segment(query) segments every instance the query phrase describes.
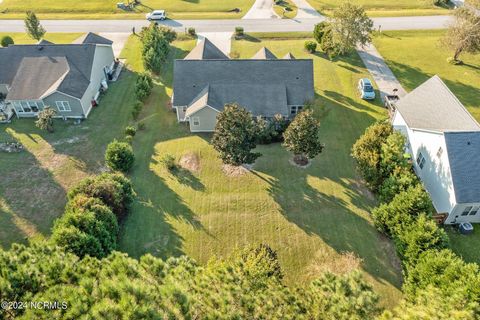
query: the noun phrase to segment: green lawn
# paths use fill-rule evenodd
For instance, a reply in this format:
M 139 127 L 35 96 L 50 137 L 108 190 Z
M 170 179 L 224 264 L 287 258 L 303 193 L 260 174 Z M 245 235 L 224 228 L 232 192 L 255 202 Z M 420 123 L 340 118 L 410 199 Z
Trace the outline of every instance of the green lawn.
M 274 11 L 281 17 L 285 19 L 291 19 L 295 17 L 297 15 L 298 9 L 292 0 L 283 0 L 275 3 L 273 7 Z
M 480 55 L 473 55 L 465 54 L 460 57 L 466 64 L 459 66 L 455 66 L 448 63 L 447 58 L 452 56 L 452 52 L 442 47 L 440 40 L 445 31 L 439 30 L 428 30 L 424 31 L 407 31 L 383 32 L 381 36 L 374 37 L 374 44 L 385 59 L 387 63 L 407 91 L 412 90 L 433 75 L 437 74 L 445 81 L 447 85 L 474 116 L 478 120 L 480 120 L 480 101 L 479 97 L 480 87 Z
M 464 260 L 468 262 L 475 262 L 480 264 L 480 229 L 479 231 L 480 225 L 478 224 L 474 224 L 475 229 L 473 235 L 462 235 L 454 228 L 447 227 L 446 230 L 450 238 L 451 245 L 457 254 L 463 257 Z
M 44 38 L 49 41 L 60 44 L 70 43 L 81 36 L 83 33 L 46 33 Z M 15 44 L 32 44 L 37 43 L 37 40 L 31 38 L 25 33 L 8 33 L 0 32 L 0 39 L 5 36 L 8 35 L 13 38 Z
M 127 18 L 136 19 L 145 17 L 145 13 L 157 9 L 162 9 L 166 10 L 169 17 L 179 19 L 190 19 L 197 18 L 201 19 L 228 18 L 239 18 L 245 14 L 252 5 L 254 0 L 146 0 L 141 1 L 141 5 L 136 6 L 134 10 L 130 12 L 118 9 L 116 7 L 117 0 L 85 0 L 81 1 L 69 0 L 55 1 L 57 0 L 44 0 L 40 1 L 30 0 L 4 0 L 0 5 L 0 19 L 5 18 L 17 18 L 23 15 L 28 10 L 32 10 L 39 14 L 39 17 L 45 19 L 71 19 L 76 18 L 97 19 L 122 19 Z M 237 8 L 241 11 L 237 13 L 228 11 Z
M 432 4 L 432 1 L 424 0 L 402 0 L 398 1 L 384 0 L 352 0 L 351 3 L 363 6 L 370 16 L 400 16 L 423 15 L 431 15 L 448 14 L 451 12 L 445 8 L 439 7 Z M 332 10 L 338 7 L 342 1 L 334 0 L 306 0 L 318 11 L 327 15 L 331 14 Z
M 278 144 L 258 147 L 263 156 L 256 163 L 253 172 L 241 177 L 229 178 L 221 171 L 221 164 L 209 142 L 210 135 L 191 135 L 185 126 L 177 123 L 175 114 L 167 108 L 171 93 L 172 67 L 171 59 L 155 83 L 154 90 L 138 120 L 146 124 L 146 130 L 138 132 L 133 142 L 136 161 L 130 176 L 138 196 L 129 216 L 122 227 L 119 249 L 136 258 L 148 252 L 161 257 L 187 254 L 204 264 L 212 255 L 225 256 L 235 249 L 250 243 L 266 242 L 277 250 L 289 283 L 301 285 L 323 271 L 345 272 L 359 265 L 382 298 L 382 305 L 393 306 L 400 298 L 401 272 L 393 245 L 373 228 L 368 212 L 376 204 L 356 175 L 350 153 L 351 145 L 371 122 L 386 115 L 383 108 L 359 99 L 355 89 L 356 81 L 367 74 L 357 56 L 332 62 L 319 55 L 308 55 L 302 50 L 304 39 L 272 40 L 249 37 L 250 41 L 234 41 L 233 48 L 243 57 L 250 57 L 264 44 L 280 57 L 290 50 L 296 57 L 312 57 L 315 62 L 315 79 L 318 96 L 317 113 L 321 121 L 321 137 L 327 148 L 307 170 L 298 169 L 289 163 L 290 155 Z M 0 243 L 6 248 L 12 241 L 21 241 L 23 237 L 48 235 L 53 219 L 61 214 L 66 190 L 81 177 L 103 171 L 103 153 L 108 142 L 123 135 L 122 130 L 131 120 L 134 73 L 142 71 L 138 38 L 132 37 L 121 55 L 129 61 L 130 72 L 125 72 L 117 84 L 112 85 L 104 99 L 88 120 L 77 126 L 57 121 L 57 132 L 49 134 L 34 129 L 32 120 L 22 120 L 1 128 L 0 140 L 16 137 L 26 145 L 27 152 L 0 157 L 0 215 Z M 195 173 L 184 170 L 171 174 L 158 161 L 167 152 L 178 158 L 192 152 L 200 157 L 200 171 Z M 174 56 L 183 58 L 194 45 L 193 40 L 175 42 Z

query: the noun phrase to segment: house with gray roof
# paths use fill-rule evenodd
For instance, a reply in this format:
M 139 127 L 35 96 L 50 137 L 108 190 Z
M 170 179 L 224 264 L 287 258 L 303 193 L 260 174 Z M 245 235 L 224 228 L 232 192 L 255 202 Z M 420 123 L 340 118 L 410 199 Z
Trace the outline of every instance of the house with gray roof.
M 480 223 L 480 125 L 438 76 L 434 76 L 395 103 L 392 121 L 393 126 L 407 137 L 407 152 L 413 155 L 413 165 L 416 173 L 423 183 L 432 200 L 434 206 L 437 212 L 444 215 L 446 224 L 466 222 Z
M 294 117 L 304 106 L 305 102 L 314 98 L 313 59 L 295 59 L 290 54 L 283 59 L 277 59 L 268 49 L 263 48 L 250 59 L 230 59 L 207 39 L 198 43 L 196 47 L 183 59 L 174 61 L 174 72 L 172 106 L 176 111 L 178 121 L 188 123 L 192 132 L 210 132 L 214 131 L 217 116 L 227 103 L 236 103 L 246 108 L 255 117 L 272 118 L 276 115 L 280 115 L 286 118 Z
M 70 44 L 54 44 L 45 40 L 33 45 L 11 45 L 0 50 L 0 92 L 6 95 L 4 106 L 15 113 L 19 117 L 36 117 L 38 112 L 48 106 L 55 109 L 58 117 L 83 119 L 87 117 L 98 99 L 100 92 L 107 88 L 107 75 L 112 70 L 114 63 L 114 56 L 112 48 L 112 41 L 89 32 Z

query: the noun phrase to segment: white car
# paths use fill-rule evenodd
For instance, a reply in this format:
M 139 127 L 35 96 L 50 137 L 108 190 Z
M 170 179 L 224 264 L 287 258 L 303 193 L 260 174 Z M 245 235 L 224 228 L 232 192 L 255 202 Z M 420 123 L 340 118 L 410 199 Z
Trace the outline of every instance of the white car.
M 166 14 L 165 10 L 155 10 L 146 15 L 146 19 L 150 21 L 155 20 L 165 20 L 166 18 Z

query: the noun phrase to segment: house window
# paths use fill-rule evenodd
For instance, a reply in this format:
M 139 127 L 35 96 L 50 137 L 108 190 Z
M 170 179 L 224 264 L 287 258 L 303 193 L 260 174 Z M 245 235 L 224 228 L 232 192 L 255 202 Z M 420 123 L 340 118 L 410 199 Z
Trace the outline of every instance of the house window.
M 441 158 L 441 157 L 443 153 L 443 148 L 441 147 L 440 146 L 437 152 L 437 157 L 440 158 Z
M 187 107 L 185 106 L 182 107 L 182 112 L 185 113 L 187 109 Z
M 418 154 L 417 161 L 416 159 L 417 163 L 417 165 L 421 168 L 419 169 L 423 169 L 424 165 L 425 165 L 426 159 L 424 158 L 422 153 L 421 152 Z
M 13 101 L 14 106 L 17 111 L 17 112 L 22 113 L 24 112 L 20 102 L 15 101 L 14 103 Z
M 68 101 L 57 101 L 56 104 L 58 111 L 64 112 L 67 111 L 71 111 L 71 109 L 70 105 Z
M 474 207 L 470 212 L 469 215 L 471 216 L 476 215 L 480 208 L 480 207 L 476 206 L 478 207 Z
M 199 117 L 193 117 L 192 119 L 194 127 L 195 126 L 199 126 L 200 124 L 200 122 Z
M 303 108 L 303 106 L 291 106 L 291 114 L 294 115 L 298 114 Z
M 469 214 L 473 207 L 472 206 L 469 206 L 465 207 L 461 215 L 463 216 L 467 216 Z
M 22 101 L 21 104 L 21 106 L 24 112 L 32 112 L 32 109 L 30 107 L 28 102 L 24 101 Z
M 39 110 L 36 102 L 34 101 L 29 101 L 28 104 L 29 106 L 33 113 L 34 112 L 38 112 Z

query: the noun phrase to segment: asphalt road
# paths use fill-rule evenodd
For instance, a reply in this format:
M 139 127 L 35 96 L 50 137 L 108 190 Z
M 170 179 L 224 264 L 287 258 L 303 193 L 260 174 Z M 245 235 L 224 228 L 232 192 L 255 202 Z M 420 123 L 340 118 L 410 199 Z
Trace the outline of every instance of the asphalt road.
M 178 31 L 183 31 L 189 27 L 194 27 L 197 32 L 232 32 L 236 26 L 242 26 L 246 32 L 283 32 L 292 31 L 297 32 L 313 30 L 313 26 L 325 18 L 322 17 L 317 19 L 250 19 L 228 20 L 167 20 L 159 23 L 172 27 Z M 48 32 L 131 32 L 133 26 L 138 30 L 143 26 L 148 25 L 148 22 L 143 20 L 43 20 L 42 24 Z M 373 18 L 376 29 L 380 25 L 382 30 L 438 29 L 445 28 L 452 19 L 450 16 L 419 16 L 415 17 L 395 17 Z M 0 32 L 24 32 L 24 22 L 21 20 L 0 20 Z

